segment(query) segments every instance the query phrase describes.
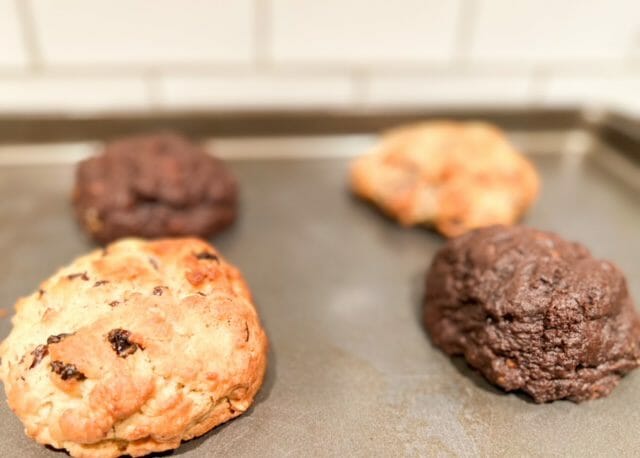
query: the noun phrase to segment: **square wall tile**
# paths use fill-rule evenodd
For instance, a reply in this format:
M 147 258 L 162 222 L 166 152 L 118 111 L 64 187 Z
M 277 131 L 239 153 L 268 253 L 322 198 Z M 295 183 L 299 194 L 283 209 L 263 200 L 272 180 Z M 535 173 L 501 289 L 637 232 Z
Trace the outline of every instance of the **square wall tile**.
M 456 30 L 460 5 L 458 0 L 398 0 L 394 1 L 376 0 L 273 0 L 271 4 L 270 35 L 269 41 L 271 58 L 276 62 L 316 63 L 321 62 L 348 64 L 353 63 L 366 65 L 404 61 L 445 61 L 450 59 L 454 50 Z
M 105 1 L 101 0 L 32 0 L 33 8 L 38 35 L 45 63 L 51 65 L 80 64 L 117 64 L 140 65 L 211 62 L 247 63 L 253 58 L 253 0 L 126 0 Z
M 619 109 L 640 115 L 640 73 L 632 75 L 565 76 L 551 77 L 544 89 L 544 100 L 546 104 L 557 105 L 561 104 L 568 105 L 588 106 L 595 105 L 603 107 L 601 108 Z
M 475 60 L 552 61 L 598 59 L 621 59 L 629 54 L 640 30 L 640 2 L 636 0 L 586 0 L 577 2 L 565 0 L 477 0 L 470 44 L 470 56 Z
M 353 90 L 349 78 L 325 76 L 266 75 L 262 76 L 246 75 L 233 76 L 166 76 L 160 80 L 161 105 L 166 108 L 263 108 L 274 107 L 278 108 L 339 106 L 349 104 L 352 100 Z
M 474 105 L 506 105 L 526 102 L 530 101 L 530 79 L 524 75 L 519 77 L 488 75 L 479 76 L 475 75 L 425 75 L 423 76 L 384 76 L 372 77 L 368 86 L 366 101 L 369 105 L 391 106 L 396 105 L 410 106 L 449 105 L 465 106 Z
M 26 50 L 23 42 L 21 26 L 16 6 L 16 0 L 0 0 L 0 68 L 14 68 L 25 67 L 27 62 Z
M 0 79 L 0 111 L 5 112 L 50 112 L 55 113 L 112 111 L 117 110 L 143 110 L 149 108 L 147 89 L 145 83 L 142 79 L 117 77 L 113 78 L 65 77 L 23 77 L 21 78 L 6 78 Z

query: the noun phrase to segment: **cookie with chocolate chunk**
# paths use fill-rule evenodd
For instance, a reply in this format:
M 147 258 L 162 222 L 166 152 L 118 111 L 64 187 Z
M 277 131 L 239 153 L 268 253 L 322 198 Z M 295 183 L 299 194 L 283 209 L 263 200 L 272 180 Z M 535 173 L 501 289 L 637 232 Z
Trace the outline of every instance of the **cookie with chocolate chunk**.
M 432 226 L 446 237 L 453 237 L 475 228 L 499 224 L 513 224 L 519 220 L 536 199 L 540 187 L 538 174 L 530 161 L 513 146 L 498 127 L 481 122 L 428 121 L 397 128 L 385 133 L 377 144 L 367 152 L 353 161 L 350 172 L 350 179 L 353 192 L 372 203 L 405 226 L 423 225 Z
M 163 133 L 122 139 L 107 144 L 103 152 L 81 162 L 77 168 L 73 202 L 78 219 L 92 237 L 101 242 L 109 242 L 121 237 L 132 236 L 155 238 L 170 236 L 192 236 L 208 237 L 228 227 L 236 219 L 238 187 L 235 178 L 223 163 L 183 137 L 176 134 Z
M 537 403 L 566 398 L 576 402 L 607 396 L 624 376 L 640 364 L 640 319 L 632 303 L 623 274 L 614 264 L 593 257 L 584 246 L 564 240 L 555 234 L 522 227 L 496 226 L 473 231 L 450 241 L 436 255 L 427 275 L 424 321 L 433 343 L 450 355 L 462 355 L 491 382 L 508 391 L 521 390 L 529 394 Z
M 267 340 L 243 276 L 210 245 L 197 239 L 168 239 L 148 242 L 137 239 L 124 239 L 76 260 L 42 283 L 38 291 L 18 301 L 12 331 L 0 346 L 0 375 L 11 408 L 24 424 L 26 434 L 40 443 L 67 450 L 72 456 L 110 458 L 124 455 L 139 456 L 178 447 L 182 441 L 198 436 L 248 410 L 263 380 L 266 364 Z

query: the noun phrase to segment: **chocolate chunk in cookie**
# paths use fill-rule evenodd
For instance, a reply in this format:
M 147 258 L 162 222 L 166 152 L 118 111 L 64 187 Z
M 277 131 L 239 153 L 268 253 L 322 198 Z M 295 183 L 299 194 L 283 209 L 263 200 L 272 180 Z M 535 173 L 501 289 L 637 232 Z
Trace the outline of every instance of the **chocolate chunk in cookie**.
M 80 372 L 74 364 L 67 364 L 57 360 L 51 362 L 50 366 L 52 371 L 60 376 L 62 380 L 74 379 L 78 381 L 86 380 L 86 376 L 81 372 Z
M 118 328 L 110 331 L 107 338 L 111 345 L 112 349 L 116 352 L 118 356 L 125 358 L 130 355 L 136 352 L 140 346 L 130 340 L 131 336 L 130 331 Z
M 198 260 L 213 260 L 218 261 L 218 257 L 214 254 L 206 251 L 202 251 L 204 252 L 196 253 L 195 255 Z
M 221 231 L 235 220 L 238 194 L 236 180 L 224 164 L 181 136 L 174 134 L 157 134 L 122 139 L 108 144 L 103 152 L 80 163 L 77 169 L 75 190 L 73 200 L 77 216 L 84 227 L 97 241 L 106 242 L 127 236 L 139 236 L 148 238 L 191 235 L 206 237 Z
M 638 367 L 640 360 L 640 320 L 628 292 L 625 277 L 613 263 L 594 258 L 583 245 L 566 241 L 554 234 L 523 227 L 495 227 L 476 230 L 450 241 L 436 254 L 427 276 L 424 320 L 433 342 L 450 355 L 463 355 L 469 364 L 480 371 L 488 380 L 508 391 L 521 390 L 531 395 L 537 403 L 566 398 L 577 402 L 609 395 L 623 375 Z
M 32 363 L 30 364 L 29 369 L 32 369 L 38 365 L 42 360 L 42 359 L 48 355 L 48 346 L 42 344 L 37 346 L 36 347 L 31 353 L 33 357 Z
M 60 333 L 62 334 L 52 335 L 47 338 L 47 345 L 59 343 L 60 342 L 65 338 L 71 335 L 73 335 L 69 333 Z

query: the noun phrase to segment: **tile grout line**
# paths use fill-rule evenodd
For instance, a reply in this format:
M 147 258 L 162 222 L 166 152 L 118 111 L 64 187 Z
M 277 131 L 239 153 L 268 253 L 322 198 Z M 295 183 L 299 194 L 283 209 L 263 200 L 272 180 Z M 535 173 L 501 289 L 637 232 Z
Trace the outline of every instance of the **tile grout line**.
M 352 100 L 350 105 L 354 108 L 361 109 L 366 106 L 369 92 L 369 83 L 371 75 L 366 71 L 362 69 L 356 69 L 351 72 L 350 77 L 352 88 Z
M 40 73 L 43 68 L 43 60 L 36 29 L 32 6 L 30 0 L 14 0 L 18 18 L 17 18 L 21 25 L 23 44 L 29 58 L 29 70 L 34 73 Z
M 162 107 L 162 88 L 161 81 L 162 75 L 155 69 L 151 68 L 144 72 L 143 77 L 145 84 L 147 102 L 151 110 L 160 110 Z
M 460 12 L 459 10 L 454 40 L 453 61 L 456 64 L 467 64 L 470 52 L 473 29 L 475 22 L 475 18 L 477 10 L 476 0 L 460 0 Z
M 487 61 L 485 62 L 467 63 L 461 67 L 422 63 L 399 63 L 395 62 L 381 63 L 366 66 L 366 71 L 370 74 L 378 76 L 420 76 L 427 72 L 431 75 L 446 77 L 456 73 L 459 69 L 467 69 L 473 74 L 489 76 L 504 76 L 528 74 L 537 68 L 534 64 L 524 66 L 518 61 Z M 75 64 L 71 65 L 48 65 L 41 71 L 49 76 L 72 77 L 92 77 L 139 76 L 149 69 L 149 66 L 124 64 Z M 553 67 L 554 71 L 566 74 L 575 74 L 597 76 L 606 76 L 612 73 L 623 75 L 640 75 L 640 61 L 625 61 L 591 60 L 558 63 L 549 61 L 543 65 Z M 206 76 L 230 76 L 250 74 L 255 68 L 250 66 L 232 64 L 184 63 L 177 62 L 156 64 L 152 67 L 154 71 L 162 73 L 199 74 Z M 269 71 L 275 75 L 285 75 L 326 76 L 344 72 L 364 69 L 362 66 L 355 67 L 344 64 L 321 64 L 281 65 Z M 24 75 L 24 70 L 3 69 L 0 72 L 0 77 L 10 77 Z M 613 69 L 612 64 L 616 65 Z
M 550 72 L 546 66 L 541 66 L 533 69 L 530 74 L 530 79 L 528 91 L 528 95 L 532 103 L 538 105 L 544 104 L 545 100 L 546 90 L 545 90 L 548 85 Z
M 260 70 L 268 69 L 270 62 L 270 54 L 269 50 L 270 46 L 270 23 L 272 6 L 269 0 L 254 0 L 253 4 L 254 8 L 253 17 L 253 37 L 254 57 L 255 67 Z
M 624 54 L 624 58 L 627 68 L 632 68 L 636 60 L 640 61 L 640 27 L 631 39 L 631 43 L 627 50 Z

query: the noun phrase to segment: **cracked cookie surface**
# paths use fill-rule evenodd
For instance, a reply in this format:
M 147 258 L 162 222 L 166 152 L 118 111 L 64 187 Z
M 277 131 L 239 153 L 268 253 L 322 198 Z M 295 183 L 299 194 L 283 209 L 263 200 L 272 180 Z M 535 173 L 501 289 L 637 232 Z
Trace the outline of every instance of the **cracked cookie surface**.
M 532 204 L 537 197 L 539 185 L 538 174 L 530 162 L 511 145 L 505 136 L 497 127 L 481 122 L 430 121 L 397 128 L 385 133 L 374 149 L 353 161 L 350 175 L 351 187 L 356 194 L 374 203 L 385 212 L 406 226 L 422 224 L 432 226 L 448 237 L 459 235 L 471 229 L 496 224 L 514 224 Z
M 149 242 L 137 239 L 125 239 L 79 258 L 42 283 L 38 291 L 18 301 L 11 333 L 0 346 L 0 373 L 10 406 L 24 424 L 26 434 L 40 443 L 66 449 L 75 457 L 115 457 L 123 455 L 139 456 L 178 447 L 180 442 L 204 434 L 215 426 L 241 414 L 249 408 L 262 382 L 266 366 L 267 341 L 243 276 L 210 245 L 198 239 L 168 239 Z
M 490 381 L 506 390 L 521 390 L 531 395 L 537 403 L 566 398 L 577 402 L 606 396 L 614 389 L 623 375 L 638 367 L 640 360 L 640 319 L 631 300 L 624 275 L 613 263 L 594 258 L 584 246 L 564 240 L 555 234 L 518 226 L 509 228 L 497 226 L 473 231 L 450 241 L 437 253 L 427 274 L 424 313 L 425 324 L 433 342 L 449 355 L 463 355 L 469 364 L 477 369 Z

